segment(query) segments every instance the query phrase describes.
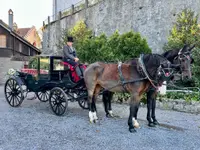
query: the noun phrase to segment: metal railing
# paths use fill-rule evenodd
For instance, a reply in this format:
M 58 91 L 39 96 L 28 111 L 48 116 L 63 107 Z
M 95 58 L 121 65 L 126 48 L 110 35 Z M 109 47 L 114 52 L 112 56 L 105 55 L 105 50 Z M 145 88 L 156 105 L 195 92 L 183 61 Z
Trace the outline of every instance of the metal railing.
M 80 0 L 78 3 L 74 4 L 74 13 L 81 10 L 85 8 L 85 0 Z
M 88 0 L 88 6 L 92 6 L 98 3 L 100 0 Z
M 103 0 L 80 0 L 79 2 L 69 7 L 62 10 L 57 14 L 53 14 L 53 15 L 48 17 L 47 19 L 43 21 L 43 25 L 46 26 L 44 25 L 49 25 L 47 24 L 55 21 L 59 19 L 60 18 L 72 15 L 73 14 L 86 8 L 89 6 L 92 6 L 102 1 Z
M 67 16 L 71 15 L 72 11 L 72 7 L 69 7 L 61 11 L 61 18 Z

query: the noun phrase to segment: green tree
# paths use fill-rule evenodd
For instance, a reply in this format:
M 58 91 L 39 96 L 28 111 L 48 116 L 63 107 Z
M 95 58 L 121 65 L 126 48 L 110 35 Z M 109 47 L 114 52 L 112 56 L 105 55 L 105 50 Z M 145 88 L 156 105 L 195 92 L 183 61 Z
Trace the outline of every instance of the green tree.
M 168 43 L 164 46 L 164 50 L 169 50 L 179 48 L 177 49 L 181 49 L 182 48 L 184 44 L 190 44 L 190 45 L 194 44 L 196 45 L 192 52 L 192 57 L 193 57 L 195 62 L 193 65 L 193 70 L 192 68 L 193 76 L 194 77 L 191 82 L 186 81 L 183 83 L 181 84 L 188 86 L 195 85 L 196 82 L 196 86 L 199 86 L 200 74 L 200 56 L 199 58 L 200 50 L 200 44 L 199 46 L 200 40 L 200 28 L 198 24 L 198 15 L 195 15 L 195 12 L 189 9 L 185 9 L 177 15 L 177 19 L 175 24 L 170 32 L 170 36 L 168 38 Z
M 133 58 L 137 57 L 142 53 L 151 53 L 151 49 L 148 46 L 146 39 L 142 38 L 140 34 L 136 32 L 132 31 L 125 33 L 120 35 L 118 31 L 114 32 L 110 37 L 107 37 L 103 32 L 101 35 L 94 37 L 91 30 L 87 29 L 86 25 L 82 22 L 78 22 L 73 28 L 69 30 L 65 30 L 61 39 L 64 42 L 59 43 L 63 46 L 62 44 L 66 42 L 68 34 L 74 37 L 75 39 L 75 44 L 74 42 L 78 55 L 79 59 L 80 57 L 81 62 L 85 62 L 92 63 L 96 61 L 110 62 L 117 61 L 124 61 Z
M 168 42 L 164 47 L 165 50 L 169 50 L 177 48 L 182 48 L 184 44 L 192 44 L 197 43 L 200 41 L 200 37 L 199 32 L 200 34 L 200 29 L 198 23 L 198 15 L 195 15 L 194 11 L 193 11 L 189 9 L 185 9 L 177 15 L 177 19 L 175 24 L 173 26 L 172 30 L 170 31 L 170 35 L 168 38 Z

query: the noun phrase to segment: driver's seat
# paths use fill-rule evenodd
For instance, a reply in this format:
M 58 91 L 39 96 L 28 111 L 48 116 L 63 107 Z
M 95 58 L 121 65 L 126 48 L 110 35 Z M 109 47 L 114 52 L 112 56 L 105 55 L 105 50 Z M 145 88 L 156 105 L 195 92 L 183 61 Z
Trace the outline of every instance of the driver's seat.
M 76 83 L 80 81 L 81 78 L 77 75 L 75 68 L 75 67 L 68 63 L 63 61 L 64 62 L 61 62 L 63 66 L 64 64 L 64 69 L 66 70 L 70 70 L 69 73 L 70 71 L 70 76 L 72 81 Z M 75 66 L 78 67 L 83 68 L 81 66 L 83 65 L 79 66 Z M 82 73 L 83 75 L 83 72 L 81 68 Z

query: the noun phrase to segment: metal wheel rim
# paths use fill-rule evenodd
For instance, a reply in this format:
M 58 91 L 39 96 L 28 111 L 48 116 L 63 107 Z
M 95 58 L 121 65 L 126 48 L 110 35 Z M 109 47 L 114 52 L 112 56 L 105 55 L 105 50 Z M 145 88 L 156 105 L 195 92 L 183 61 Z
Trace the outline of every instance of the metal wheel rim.
M 4 88 L 5 88 L 4 91 L 6 99 L 10 106 L 14 107 L 18 107 L 22 102 L 24 98 L 23 96 L 23 92 L 22 88 L 15 79 L 11 79 L 7 80 L 7 81 Z

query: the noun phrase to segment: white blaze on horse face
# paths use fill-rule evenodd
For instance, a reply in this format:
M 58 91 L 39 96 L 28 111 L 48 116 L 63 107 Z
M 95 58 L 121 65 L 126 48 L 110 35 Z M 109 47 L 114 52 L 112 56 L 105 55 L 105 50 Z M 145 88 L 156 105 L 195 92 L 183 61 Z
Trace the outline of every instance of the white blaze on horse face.
M 113 117 L 114 116 L 112 110 L 109 110 L 108 112 L 111 117 Z
M 139 128 L 139 124 L 135 118 L 133 116 L 132 121 L 133 119 L 133 125 L 135 128 Z
M 90 110 L 89 113 L 89 118 L 91 123 L 92 123 L 94 119 L 93 114 Z

